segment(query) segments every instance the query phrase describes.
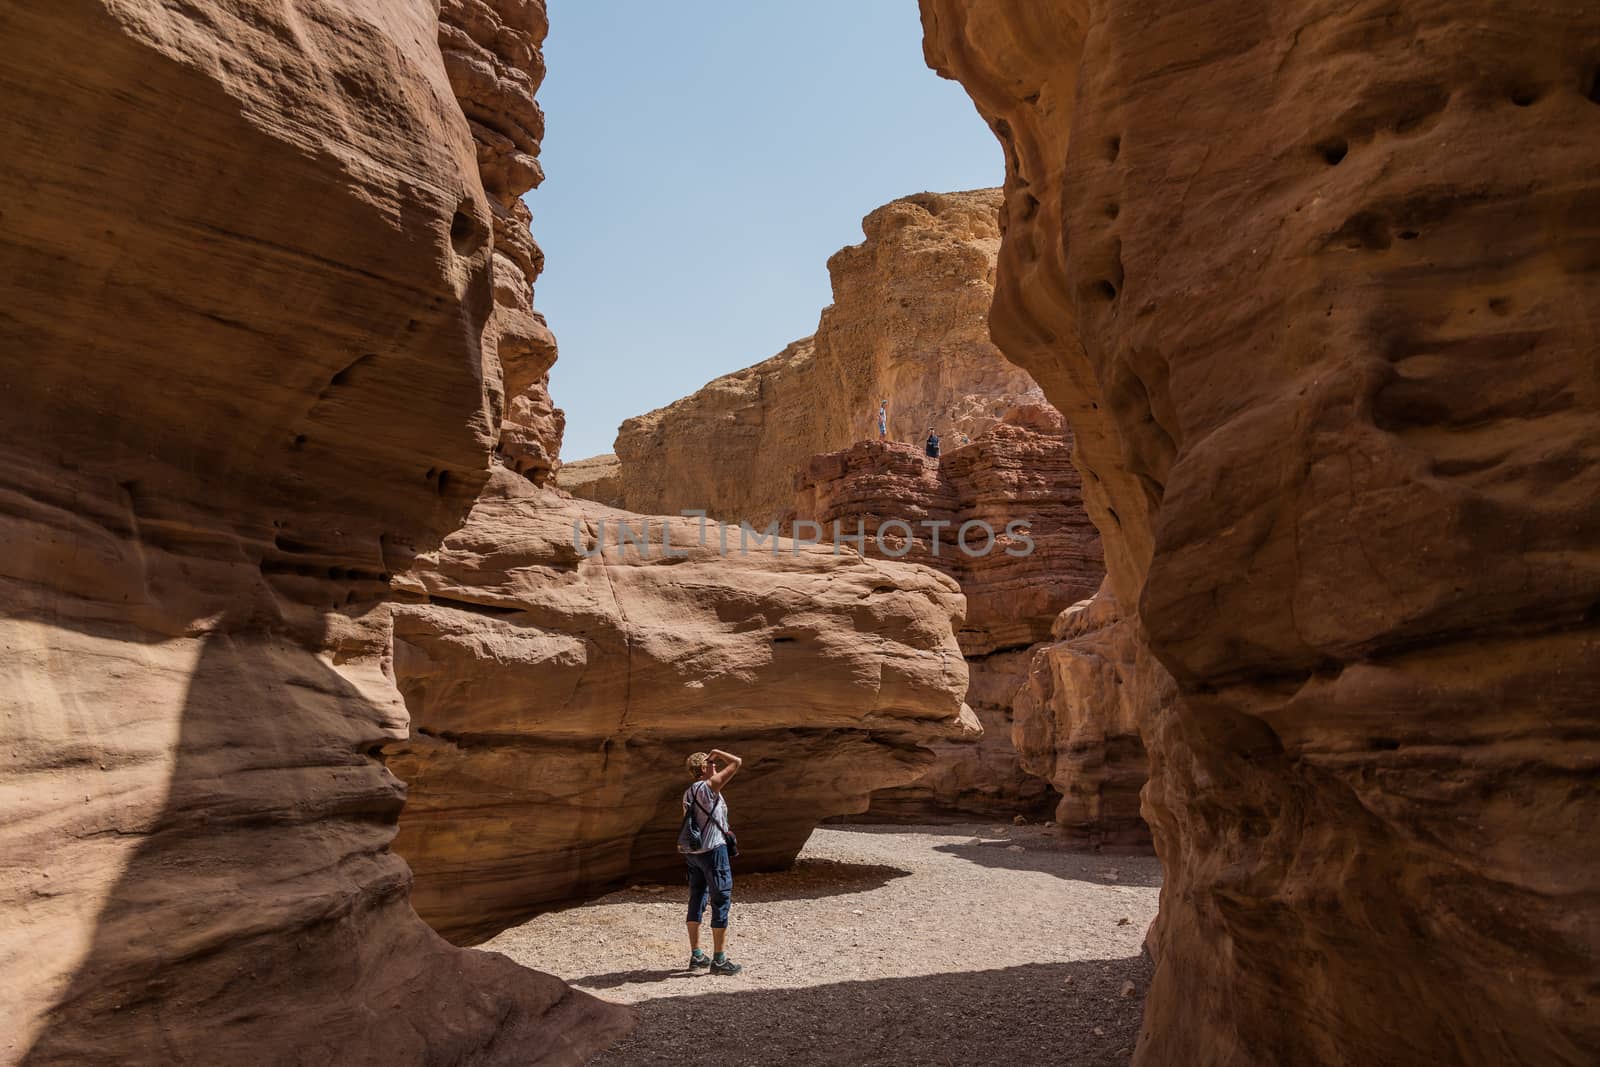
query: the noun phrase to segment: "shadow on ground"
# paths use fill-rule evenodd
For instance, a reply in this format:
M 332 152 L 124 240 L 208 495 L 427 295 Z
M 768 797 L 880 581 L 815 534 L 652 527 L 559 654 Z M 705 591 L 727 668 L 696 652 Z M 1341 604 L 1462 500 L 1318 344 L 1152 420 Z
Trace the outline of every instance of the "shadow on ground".
M 888 865 L 851 863 L 825 859 L 801 858 L 789 870 L 745 875 L 736 877 L 735 899 L 750 902 L 765 902 L 819 899 L 840 895 L 866 892 L 877 889 L 896 879 L 910 875 L 911 871 Z
M 871 981 L 854 981 L 796 989 L 737 989 L 745 980 L 699 976 L 670 979 L 684 990 L 636 1005 L 641 1021 L 636 1031 L 591 1062 L 596 1067 L 629 1067 L 646 1064 L 703 1065 L 913 1065 L 928 1067 L 979 1064 L 1127 1065 L 1136 1041 L 1150 969 L 1148 961 L 1136 955 L 1126 959 L 1081 961 Z M 589 988 L 618 976 L 598 976 L 578 981 Z M 752 973 L 760 961 L 748 960 Z
M 1101 885 L 1117 885 L 1141 887 L 1158 887 L 1162 884 L 1159 863 L 1154 857 L 1115 855 L 1023 844 L 1022 851 L 1015 851 L 1016 845 L 1011 841 L 1001 840 L 976 843 L 935 845 L 935 851 L 954 855 L 985 867 L 1047 873 L 1063 879 Z
M 705 975 L 691 973 L 682 966 L 672 969 L 639 969 L 573 978 L 570 984 L 589 990 L 603 990 L 639 983 L 671 982 L 676 984 L 694 982 Z M 694 992 L 704 988 L 697 986 L 692 988 L 685 986 L 681 989 L 674 988 L 665 990 L 661 995 L 667 996 Z M 687 962 L 688 950 L 684 949 L 684 957 Z

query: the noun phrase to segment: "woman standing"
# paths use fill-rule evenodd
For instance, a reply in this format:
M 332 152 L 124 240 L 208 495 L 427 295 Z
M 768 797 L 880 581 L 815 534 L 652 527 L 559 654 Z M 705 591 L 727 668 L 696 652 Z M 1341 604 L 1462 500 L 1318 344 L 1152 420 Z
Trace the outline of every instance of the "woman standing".
M 691 754 L 685 764 L 694 780 L 682 796 L 686 831 L 691 824 L 698 832 L 699 848 L 690 848 L 682 837 L 679 846 L 686 856 L 690 892 L 686 927 L 691 948 L 689 971 L 709 969 L 712 974 L 736 976 L 743 968 L 726 957 L 726 937 L 731 900 L 732 878 L 728 839 L 727 803 L 722 794 L 729 780 L 739 771 L 742 759 L 719 749 Z M 708 957 L 700 948 L 700 925 L 708 894 L 712 908 L 712 932 L 714 956 Z

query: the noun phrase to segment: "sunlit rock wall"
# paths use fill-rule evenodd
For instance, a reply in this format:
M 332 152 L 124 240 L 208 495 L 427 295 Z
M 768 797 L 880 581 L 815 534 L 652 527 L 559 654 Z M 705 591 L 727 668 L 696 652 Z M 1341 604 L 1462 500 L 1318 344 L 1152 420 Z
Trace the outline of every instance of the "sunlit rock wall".
M 1576 0 L 1537 6 L 1395 0 L 1367 3 L 1000 2 L 922 0 L 927 59 L 966 87 L 1001 142 L 1008 169 L 993 330 L 1001 349 L 1028 369 L 1074 428 L 1090 511 L 1104 536 L 1112 591 L 1130 607 L 1182 696 L 1143 725 L 1153 767 L 1143 804 L 1167 873 L 1153 942 L 1158 964 L 1136 1063 L 1588 1064 L 1600 1056 L 1600 1017 L 1592 1007 L 1600 945 L 1594 694 L 1600 690 L 1600 383 L 1592 309 L 1600 292 L 1600 14 Z

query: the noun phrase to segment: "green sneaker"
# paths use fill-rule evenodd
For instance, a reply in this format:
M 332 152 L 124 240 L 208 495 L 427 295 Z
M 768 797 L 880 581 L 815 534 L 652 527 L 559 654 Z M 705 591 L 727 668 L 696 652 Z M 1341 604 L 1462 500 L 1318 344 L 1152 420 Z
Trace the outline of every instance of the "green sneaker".
M 702 951 L 696 950 L 691 956 L 687 969 L 691 972 L 709 969 L 712 965 L 712 959 Z
M 743 969 L 742 965 L 735 963 L 725 956 L 718 960 L 713 960 L 709 972 L 715 975 L 731 976 L 739 974 Z

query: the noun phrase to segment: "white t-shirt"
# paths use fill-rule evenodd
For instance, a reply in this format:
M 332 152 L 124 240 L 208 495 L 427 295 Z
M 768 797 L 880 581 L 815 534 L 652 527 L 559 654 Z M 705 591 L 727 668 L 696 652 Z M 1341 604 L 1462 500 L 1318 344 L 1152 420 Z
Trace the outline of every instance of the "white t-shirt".
M 727 806 L 725 797 L 711 789 L 709 783 L 703 780 L 692 783 L 685 792 L 682 799 L 683 810 L 687 812 L 694 808 L 694 826 L 701 831 L 703 848 L 698 852 L 708 852 L 725 843 L 721 827 L 727 824 Z

